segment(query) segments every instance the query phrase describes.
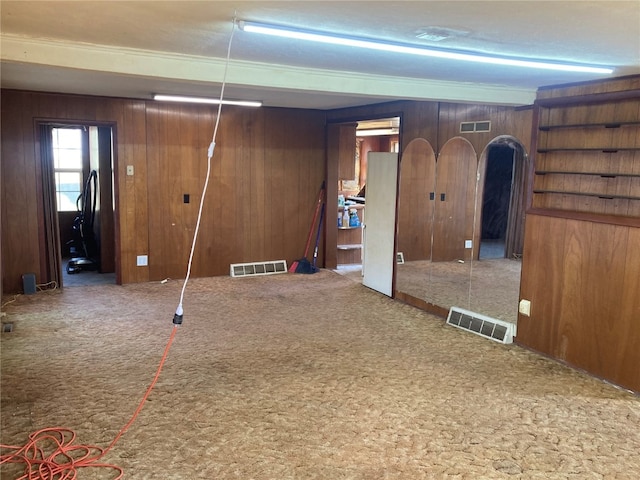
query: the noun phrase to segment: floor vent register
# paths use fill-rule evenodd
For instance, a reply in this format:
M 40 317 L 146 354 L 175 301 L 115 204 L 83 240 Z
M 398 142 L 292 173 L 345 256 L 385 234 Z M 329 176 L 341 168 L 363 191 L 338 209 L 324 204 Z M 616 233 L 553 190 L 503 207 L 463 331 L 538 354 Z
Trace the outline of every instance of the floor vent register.
M 461 329 L 469 331 L 476 334 L 500 343 L 507 344 L 513 343 L 513 339 L 516 335 L 516 324 L 493 318 L 474 312 L 457 307 L 451 307 L 447 319 L 446 323 Z

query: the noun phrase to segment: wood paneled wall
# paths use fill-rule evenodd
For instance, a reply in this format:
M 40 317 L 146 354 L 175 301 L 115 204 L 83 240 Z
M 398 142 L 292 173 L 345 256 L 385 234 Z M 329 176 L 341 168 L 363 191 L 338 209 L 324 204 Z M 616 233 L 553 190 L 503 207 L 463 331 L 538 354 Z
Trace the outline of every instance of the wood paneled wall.
M 453 137 L 460 136 L 468 140 L 473 146 L 479 157 L 490 142 L 497 137 L 508 135 L 513 137 L 520 141 L 529 153 L 531 142 L 532 108 L 515 108 L 500 106 L 459 104 L 443 103 L 440 107 L 438 142 L 439 148 Z M 491 122 L 491 132 L 460 133 L 460 122 L 474 122 L 487 120 Z
M 487 146 L 494 140 L 504 141 L 507 136 L 521 144 L 526 154 L 530 152 L 532 134 L 533 107 L 515 107 L 428 102 L 399 101 L 383 104 L 339 110 L 328 112 L 329 121 L 350 121 L 397 116 L 401 117 L 401 138 L 400 179 L 402 183 L 404 154 L 412 142 L 419 140 L 429 142 L 438 159 L 444 145 L 452 139 L 461 137 L 468 141 L 475 151 L 474 179 L 476 168 L 485 169 Z M 403 222 L 401 235 L 412 239 L 416 242 L 426 242 L 430 237 L 429 232 L 421 222 Z M 460 122 L 491 121 L 491 132 L 460 133 Z M 522 189 L 530 182 L 529 168 L 525 166 Z M 518 208 L 518 215 L 524 217 L 524 202 Z M 401 219 L 416 214 L 408 212 L 400 212 Z M 477 226 L 476 245 L 480 240 L 480 230 Z M 464 231 L 472 231 L 474 225 L 470 224 Z M 516 223 L 522 227 L 523 222 L 521 217 Z M 482 208 L 482 202 L 478 201 L 478 209 Z M 462 188 L 466 191 L 467 187 L 466 181 Z M 480 212 L 475 218 L 480 222 Z M 482 189 L 480 184 L 479 191 L 481 196 Z M 433 178 L 429 183 L 435 183 Z M 424 191 L 425 196 L 430 192 Z M 477 256 L 480 249 L 476 249 Z M 409 205 L 405 200 L 404 205 Z
M 531 317 L 519 315 L 518 322 L 517 343 L 541 352 L 632 390 L 640 391 L 640 301 L 640 228 L 635 228 L 531 214 L 527 216 L 520 297 L 531 301 Z
M 63 95 L 16 91 L 2 91 L 2 277 L 4 293 L 21 292 L 21 274 L 35 272 L 39 283 L 47 280 L 41 276 L 42 256 L 40 170 L 35 126 L 38 121 L 64 120 L 85 124 L 109 124 L 113 126 L 115 150 L 116 242 L 118 280 L 123 283 L 140 282 L 165 278 L 184 278 L 189 251 L 206 170 L 207 150 L 212 138 L 216 107 L 170 105 L 148 101 Z M 286 259 L 289 263 L 302 255 L 318 190 L 325 175 L 325 116 L 324 112 L 287 109 L 247 109 L 224 107 L 222 114 L 212 166 L 212 175 L 205 202 L 200 234 L 194 259 L 193 276 L 227 275 L 230 263 Z M 136 255 L 149 255 L 149 266 L 136 267 Z M 127 165 L 134 166 L 134 176 L 126 176 Z M 189 203 L 184 203 L 184 194 L 189 194 Z
M 519 315 L 516 342 L 640 393 L 640 253 L 640 218 L 636 201 L 600 197 L 591 202 L 590 191 L 576 186 L 577 179 L 569 179 L 554 185 L 556 200 L 534 198 L 533 207 L 527 214 L 520 297 L 531 301 L 531 317 Z M 640 122 L 640 76 L 540 90 L 537 104 L 554 109 L 540 116 L 540 126 L 544 145 L 536 145 L 536 152 L 541 148 L 559 147 L 551 160 L 545 151 L 533 159 L 536 171 L 555 171 L 554 175 L 586 178 L 584 185 L 597 192 L 601 185 L 590 181 L 584 172 L 613 173 L 596 182 L 620 183 L 620 192 L 632 197 L 637 194 L 640 180 L 637 172 L 640 144 L 640 130 L 636 125 L 616 126 L 616 122 Z M 601 149 L 629 148 L 616 156 Z M 553 126 L 553 139 L 546 134 L 548 125 Z M 545 188 L 536 177 L 537 189 Z M 596 144 L 598 150 L 588 150 Z
M 49 94 L 15 91 L 2 91 L 2 188 L 3 285 L 6 292 L 21 291 L 21 274 L 34 271 L 42 283 L 44 247 L 40 235 L 42 210 L 35 128 L 36 121 L 64 121 L 113 126 L 114 136 L 116 213 L 115 238 L 118 281 L 124 283 L 183 277 L 206 167 L 206 151 L 211 139 L 216 112 L 212 107 L 168 105 L 149 101 Z M 285 258 L 290 261 L 301 256 L 313 209 L 313 202 L 325 173 L 324 112 L 278 109 L 243 110 L 224 108 L 212 169 L 213 178 L 207 196 L 193 271 L 194 275 L 219 275 L 227 273 L 229 263 Z M 490 118 L 498 126 L 492 115 L 515 115 L 510 108 L 441 105 L 436 102 L 407 102 L 406 101 L 326 112 L 332 120 L 401 115 L 403 120 L 402 146 L 417 138 L 427 139 L 435 147 L 449 135 L 455 136 L 457 122 Z M 522 122 L 504 120 L 505 130 L 493 130 L 492 135 L 512 133 Z M 149 267 L 136 267 L 136 255 L 149 255 Z M 468 135 L 478 151 L 484 138 Z M 326 211 L 333 211 L 336 200 L 330 195 Z M 135 175 L 126 176 L 127 165 L 133 166 Z M 184 203 L 184 194 L 189 195 L 189 204 Z M 445 130 L 444 119 L 451 123 Z

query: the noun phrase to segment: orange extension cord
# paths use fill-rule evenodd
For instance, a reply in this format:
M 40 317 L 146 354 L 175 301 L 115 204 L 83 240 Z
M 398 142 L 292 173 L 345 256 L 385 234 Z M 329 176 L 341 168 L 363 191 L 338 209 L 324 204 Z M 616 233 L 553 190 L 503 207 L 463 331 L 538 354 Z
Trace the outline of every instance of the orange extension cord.
M 114 470 L 117 474 L 115 480 L 121 479 L 124 474 L 123 469 L 117 466 L 98 462 L 109 452 L 120 438 L 131 426 L 141 411 L 145 402 L 153 389 L 160 375 L 176 333 L 178 326 L 174 326 L 159 364 L 156 374 L 131 418 L 119 432 L 109 446 L 105 449 L 89 445 L 72 445 L 76 437 L 75 432 L 67 428 L 58 427 L 42 429 L 30 435 L 27 443 L 23 446 L 0 445 L 1 450 L 11 450 L 11 453 L 3 454 L 0 458 L 0 465 L 7 463 L 25 463 L 25 474 L 15 480 L 71 480 L 77 478 L 78 469 L 89 467 L 106 468 Z

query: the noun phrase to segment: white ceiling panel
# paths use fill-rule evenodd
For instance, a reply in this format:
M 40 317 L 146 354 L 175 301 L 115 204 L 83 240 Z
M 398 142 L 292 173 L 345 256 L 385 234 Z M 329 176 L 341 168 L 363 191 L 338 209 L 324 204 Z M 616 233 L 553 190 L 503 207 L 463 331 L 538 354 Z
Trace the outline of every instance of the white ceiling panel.
M 501 55 L 609 66 L 615 69 L 611 77 L 640 73 L 640 1 L 297 1 L 274 2 L 268 1 L 0 1 L 0 81 L 4 88 L 150 99 L 154 92 L 218 97 L 226 70 L 226 97 L 262 100 L 266 105 L 302 108 L 335 108 L 400 99 L 461 101 L 520 105 L 533 102 L 537 87 L 604 78 L 598 75 L 529 70 L 512 67 L 500 67 L 361 50 L 255 35 L 238 29 L 233 20 L 248 20 L 381 40 Z M 445 38 L 418 38 L 419 33 L 435 33 Z

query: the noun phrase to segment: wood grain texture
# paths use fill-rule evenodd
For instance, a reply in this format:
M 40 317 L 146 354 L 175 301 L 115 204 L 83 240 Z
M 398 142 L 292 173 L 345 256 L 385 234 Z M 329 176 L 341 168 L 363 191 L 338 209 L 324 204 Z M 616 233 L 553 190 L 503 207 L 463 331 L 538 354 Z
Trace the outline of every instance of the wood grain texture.
M 529 214 L 527 218 L 525 249 L 522 268 L 521 297 L 532 301 L 530 318 L 519 314 L 517 342 L 620 385 L 637 391 L 640 387 L 640 378 L 637 367 L 640 362 L 640 352 L 637 348 L 640 329 L 636 321 L 640 312 L 638 271 L 640 266 L 636 252 L 640 249 L 640 229 L 626 226 L 612 226 L 607 224 L 534 215 Z
M 424 260 L 431 258 L 431 240 L 436 188 L 436 163 L 435 154 L 432 147 L 426 139 L 414 139 L 408 145 L 401 158 L 398 206 L 398 251 L 403 252 L 405 261 Z M 432 193 L 434 198 L 429 198 Z
M 38 238 L 38 222 L 36 201 L 33 194 L 35 190 L 35 170 L 32 140 L 28 133 L 33 133 L 29 126 L 30 119 L 22 107 L 28 99 L 28 95 L 2 96 L 2 140 L 1 144 L 2 164 L 2 183 L 1 194 L 2 222 L 3 292 L 22 292 L 21 274 L 30 272 L 35 273 L 38 282 L 42 281 L 40 266 L 40 252 Z
M 640 352 L 639 348 L 640 326 L 637 321 L 640 316 L 640 266 L 638 252 L 640 248 L 640 201 L 614 197 L 637 196 L 640 180 L 637 174 L 640 130 L 636 124 L 640 118 L 640 95 L 635 93 L 640 77 L 546 89 L 538 93 L 535 149 L 547 151 L 535 155 L 533 189 L 581 193 L 586 195 L 550 194 L 534 194 L 533 205 L 527 216 L 520 297 L 532 300 L 531 317 L 519 316 L 517 342 L 632 390 L 640 390 Z
M 432 261 L 471 260 L 471 249 L 465 248 L 465 241 L 473 239 L 477 162 L 476 152 L 470 142 L 463 138 L 458 137 L 452 139 L 445 144 L 438 156 L 436 170 L 436 185 L 433 229 L 433 248 Z
M 586 212 L 607 216 L 640 217 L 640 179 L 636 169 L 640 136 L 640 93 L 634 95 L 633 91 L 615 90 L 623 85 L 630 85 L 630 78 L 623 81 L 591 83 L 558 90 L 570 96 L 553 96 L 554 102 L 547 105 L 547 97 L 543 95 L 538 122 L 535 169 L 533 206 L 537 208 L 557 209 L 569 212 Z M 621 94 L 615 97 L 609 95 L 614 90 Z
M 168 105 L 147 101 L 9 91 L 2 91 L 2 178 L 3 292 L 21 292 L 21 275 L 27 271 L 36 273 L 38 282 L 48 281 L 40 275 L 43 258 L 39 206 L 38 167 L 34 153 L 35 121 L 111 125 L 114 133 L 115 253 L 117 279 L 119 283 L 142 282 L 167 278 L 184 278 L 206 169 L 207 149 L 211 141 L 216 112 L 209 107 Z M 302 254 L 317 193 L 325 174 L 325 112 L 281 109 L 248 110 L 228 108 L 223 110 L 212 169 L 212 181 L 204 205 L 202 229 L 194 257 L 193 274 L 197 276 L 227 275 L 230 263 L 285 259 L 290 262 Z M 137 255 L 148 255 L 149 266 L 136 266 Z M 134 167 L 134 176 L 125 175 L 128 164 Z M 189 203 L 184 203 L 184 194 L 189 194 Z

